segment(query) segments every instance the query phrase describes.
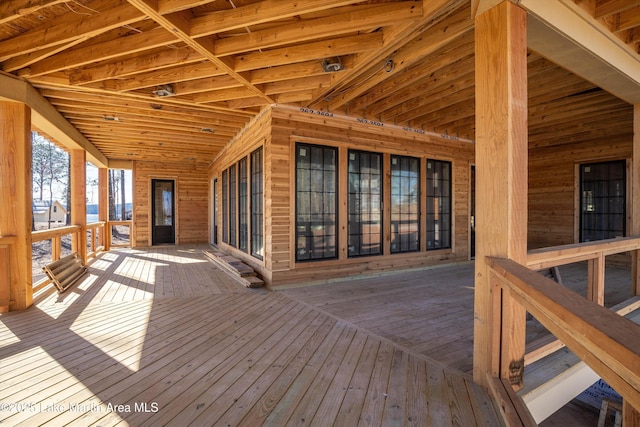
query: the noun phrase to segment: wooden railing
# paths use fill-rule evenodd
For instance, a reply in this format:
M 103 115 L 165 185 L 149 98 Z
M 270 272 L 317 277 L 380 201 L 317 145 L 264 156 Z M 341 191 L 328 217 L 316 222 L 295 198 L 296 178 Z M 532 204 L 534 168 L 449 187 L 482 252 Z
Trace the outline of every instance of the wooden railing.
M 600 306 L 604 306 L 605 283 L 605 256 L 628 252 L 637 259 L 640 246 L 640 237 L 626 237 L 583 243 L 557 246 L 529 251 L 527 259 L 527 267 L 533 270 L 537 270 L 580 262 L 587 261 L 588 265 L 587 290 L 587 298 Z M 564 343 L 556 338 L 552 337 L 545 337 L 528 345 L 528 350 L 523 361 L 526 366 L 564 347 Z M 614 311 L 621 316 L 640 308 L 640 298 L 632 298 L 617 306 Z M 636 277 L 631 282 L 635 281 L 635 289 L 631 294 L 640 295 L 640 279 Z M 637 276 L 637 271 L 634 267 L 633 274 Z
M 9 311 L 9 308 L 11 304 L 11 295 L 10 286 L 11 282 L 10 273 L 10 248 L 16 241 L 16 236 L 10 235 L 12 236 L 0 236 L 0 313 Z
M 126 220 L 118 221 L 114 220 L 112 221 L 108 221 L 107 226 L 107 233 L 109 240 L 109 247 L 122 247 L 131 246 L 132 232 L 132 220 Z M 111 238 L 113 233 L 112 228 L 113 226 L 117 226 L 120 225 L 129 226 L 129 243 L 119 244 L 113 242 Z
M 66 235 L 71 235 L 73 245 L 77 245 L 78 241 L 78 233 L 81 231 L 82 227 L 75 225 L 68 226 L 32 232 L 32 243 L 47 240 L 51 240 L 52 260 L 53 261 L 60 259 L 62 251 L 62 237 Z
M 99 221 L 94 223 L 88 224 L 86 226 L 87 231 L 91 233 L 88 239 L 87 255 L 87 259 L 95 256 L 99 251 L 103 250 L 107 247 L 105 242 L 106 234 L 106 221 Z
M 640 326 L 604 307 L 579 295 L 523 265 L 507 259 L 488 257 L 486 261 L 494 276 L 500 279 L 497 284 L 514 300 L 530 313 L 554 335 L 558 338 L 622 396 L 626 405 L 630 405 L 636 412 L 640 411 Z M 597 247 L 597 253 L 610 253 L 606 248 L 613 249 L 616 245 L 615 253 L 627 244 L 621 242 L 604 242 L 588 244 L 592 250 Z M 601 256 L 585 255 L 590 251 L 583 248 L 574 248 L 572 257 L 564 251 L 560 256 L 575 259 L 586 256 L 582 259 L 595 259 Z M 628 243 L 640 239 L 626 239 Z M 541 264 L 532 264 L 537 268 Z

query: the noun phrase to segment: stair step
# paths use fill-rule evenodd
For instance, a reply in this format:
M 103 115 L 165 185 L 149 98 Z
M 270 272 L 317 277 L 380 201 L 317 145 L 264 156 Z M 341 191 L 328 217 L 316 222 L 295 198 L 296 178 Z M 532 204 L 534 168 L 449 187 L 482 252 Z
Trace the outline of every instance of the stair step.
M 258 278 L 253 268 L 244 263 L 240 260 L 230 255 L 213 250 L 203 250 L 203 252 L 208 259 L 230 275 L 238 280 L 246 287 L 253 288 L 262 287 L 265 283 L 259 278 Z

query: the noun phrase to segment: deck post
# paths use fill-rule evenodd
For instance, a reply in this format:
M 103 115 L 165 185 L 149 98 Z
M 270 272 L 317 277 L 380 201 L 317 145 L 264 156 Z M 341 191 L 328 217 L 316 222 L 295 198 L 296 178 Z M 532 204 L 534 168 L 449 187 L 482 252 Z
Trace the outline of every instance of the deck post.
M 104 248 L 105 251 L 110 250 L 111 236 L 111 228 L 108 222 L 109 216 L 108 212 L 109 206 L 108 174 L 108 168 L 99 168 L 98 173 L 98 182 L 99 204 L 99 221 L 104 221 L 105 223 L 104 229 L 101 235 L 100 243 Z
M 76 238 L 72 243 L 72 249 L 78 253 L 85 265 L 87 261 L 87 247 L 86 224 L 86 152 L 83 150 L 70 150 L 71 174 L 71 221 L 73 225 L 79 225 L 81 228 Z
M 4 278 L 0 279 L 0 286 L 5 288 L 0 293 L 6 301 L 0 301 L 1 311 L 26 309 L 33 304 L 32 273 L 32 245 L 31 236 L 32 214 L 31 167 L 31 109 L 24 103 L 0 101 L 0 201 L 0 236 L 8 237 L 14 236 L 15 240 L 3 251 L 9 255 L 3 269 L 5 275 L 9 278 L 8 283 Z
M 634 133 L 633 140 L 633 144 L 631 180 L 631 200 L 630 231 L 632 236 L 640 236 L 640 105 L 634 105 L 633 127 Z M 632 265 L 631 295 L 640 295 L 640 250 L 631 251 Z
M 527 182 L 528 178 L 527 127 L 527 71 L 526 12 L 510 1 L 503 2 L 475 16 L 476 142 L 476 239 L 474 331 L 474 381 L 486 385 L 488 376 L 507 378 L 515 389 L 521 387 L 524 365 L 526 311 L 506 293 L 501 293 L 485 262 L 487 255 L 508 258 L 526 265 L 527 247 Z

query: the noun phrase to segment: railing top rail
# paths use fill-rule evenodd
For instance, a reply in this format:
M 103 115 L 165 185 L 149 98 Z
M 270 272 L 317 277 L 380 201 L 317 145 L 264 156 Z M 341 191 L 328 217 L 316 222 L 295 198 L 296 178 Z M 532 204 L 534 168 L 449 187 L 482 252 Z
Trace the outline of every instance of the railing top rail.
M 512 260 L 499 258 L 487 257 L 486 262 L 501 279 L 501 284 L 509 290 L 509 294 L 537 319 L 554 335 L 558 338 L 625 398 L 635 409 L 640 409 L 640 326 L 558 284 L 552 280 Z
M 56 237 L 60 237 L 64 235 L 73 233 L 77 232 L 81 230 L 81 226 L 75 225 L 68 226 L 44 230 L 36 231 L 32 232 L 32 242 L 36 242 L 49 239 Z
M 95 221 L 97 222 L 89 223 L 86 226 L 87 229 L 99 228 L 97 227 L 104 226 L 106 223 L 106 221 Z
M 601 254 L 605 255 L 610 255 L 640 249 L 640 237 L 632 236 L 581 243 L 556 246 L 532 250 L 528 252 L 527 261 L 527 266 L 533 269 L 541 269 L 596 258 Z
M 110 225 L 132 225 L 132 220 L 109 220 L 108 223 Z

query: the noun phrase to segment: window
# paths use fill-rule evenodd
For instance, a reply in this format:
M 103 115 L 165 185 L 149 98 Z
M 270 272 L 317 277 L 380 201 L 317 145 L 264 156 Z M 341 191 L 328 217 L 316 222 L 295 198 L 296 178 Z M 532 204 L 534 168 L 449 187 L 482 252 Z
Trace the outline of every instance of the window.
M 434 160 L 427 159 L 427 250 L 451 248 L 451 162 Z
M 349 151 L 348 174 L 348 182 L 349 186 L 348 195 L 348 257 L 382 254 L 382 154 L 357 151 Z
M 248 216 L 248 191 L 247 158 L 245 157 L 238 162 L 238 208 L 239 230 L 238 248 L 244 252 L 248 251 Z
M 251 154 L 251 161 L 250 165 L 251 169 L 251 234 L 251 255 L 262 260 L 264 255 L 263 217 L 263 152 L 261 147 Z
M 626 228 L 626 160 L 607 162 L 580 165 L 581 216 L 580 221 L 580 241 L 584 242 L 619 237 L 624 236 Z
M 225 244 L 229 242 L 229 208 L 228 204 L 229 200 L 229 191 L 228 186 L 229 182 L 228 177 L 228 170 L 224 170 L 222 173 L 222 240 Z
M 296 149 L 296 261 L 304 261 L 337 258 L 337 149 L 330 147 L 321 147 L 298 143 Z
M 237 192 L 236 183 L 237 181 L 236 166 L 235 164 L 229 167 L 229 245 L 236 247 L 237 215 Z
M 419 227 L 420 195 L 419 182 L 420 174 L 419 159 L 410 157 L 391 155 L 391 249 L 392 253 L 419 251 Z

